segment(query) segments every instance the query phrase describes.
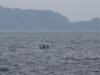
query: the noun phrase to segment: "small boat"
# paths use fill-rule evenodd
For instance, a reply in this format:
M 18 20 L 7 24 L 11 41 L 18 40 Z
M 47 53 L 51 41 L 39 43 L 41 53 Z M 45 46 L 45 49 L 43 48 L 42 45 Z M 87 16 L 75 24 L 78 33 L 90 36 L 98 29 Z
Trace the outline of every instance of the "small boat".
M 42 44 L 38 46 L 40 47 L 38 48 L 43 49 L 50 49 L 50 45 L 46 44 Z

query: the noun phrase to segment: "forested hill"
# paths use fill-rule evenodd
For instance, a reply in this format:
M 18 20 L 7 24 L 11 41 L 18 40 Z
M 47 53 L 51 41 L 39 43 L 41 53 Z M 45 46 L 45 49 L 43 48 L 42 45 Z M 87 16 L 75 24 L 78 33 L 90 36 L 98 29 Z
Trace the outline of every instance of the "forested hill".
M 0 6 L 0 30 L 26 30 L 41 31 L 50 31 L 55 30 L 56 32 L 56 30 L 60 31 L 58 30 L 64 31 L 62 30 L 67 31 L 88 31 L 86 30 L 91 31 L 91 30 L 95 31 L 99 31 L 100 29 L 100 20 L 99 18 L 95 18 L 89 21 L 74 22 L 74 23 L 69 21 L 68 18 L 56 12 L 51 11 L 47 10 L 39 10 L 23 9 L 17 9 L 17 8 L 15 9 L 7 8 Z

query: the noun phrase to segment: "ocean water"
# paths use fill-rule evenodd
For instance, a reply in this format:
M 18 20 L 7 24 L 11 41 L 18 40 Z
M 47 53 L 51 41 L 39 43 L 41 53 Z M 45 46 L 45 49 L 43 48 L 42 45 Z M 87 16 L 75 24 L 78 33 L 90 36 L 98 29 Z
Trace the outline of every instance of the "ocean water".
M 100 33 L 98 32 L 57 32 L 47 32 L 49 33 L 41 32 L 42 33 L 38 32 L 0 32 L 0 75 L 100 75 Z M 39 49 L 39 44 L 46 42 L 50 44 L 50 49 Z

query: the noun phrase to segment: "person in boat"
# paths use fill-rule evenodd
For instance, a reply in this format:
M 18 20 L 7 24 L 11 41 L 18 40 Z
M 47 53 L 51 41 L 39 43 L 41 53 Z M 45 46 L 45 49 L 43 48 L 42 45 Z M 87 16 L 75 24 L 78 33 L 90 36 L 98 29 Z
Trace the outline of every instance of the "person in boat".
M 50 46 L 46 44 L 43 44 L 38 47 L 41 49 L 49 49 L 50 47 Z

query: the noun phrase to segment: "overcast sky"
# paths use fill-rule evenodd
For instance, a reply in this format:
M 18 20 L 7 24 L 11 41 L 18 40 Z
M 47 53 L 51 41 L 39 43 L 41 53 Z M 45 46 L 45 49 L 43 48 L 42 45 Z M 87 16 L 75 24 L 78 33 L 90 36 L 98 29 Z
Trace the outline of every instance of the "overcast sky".
M 37 9 L 46 10 L 50 10 L 55 11 L 62 14 L 63 15 L 67 17 L 72 21 L 78 21 L 85 20 L 89 20 L 95 17 L 100 17 L 100 0 L 0 0 L 0 5 L 7 6 L 5 7 L 17 8 L 32 9 Z

